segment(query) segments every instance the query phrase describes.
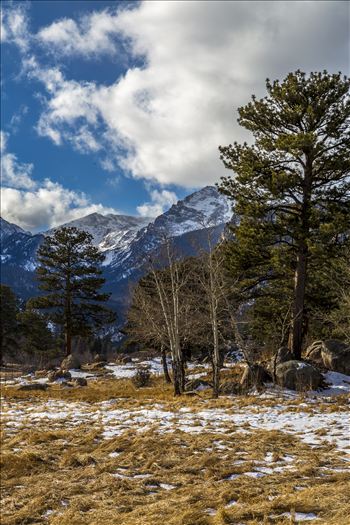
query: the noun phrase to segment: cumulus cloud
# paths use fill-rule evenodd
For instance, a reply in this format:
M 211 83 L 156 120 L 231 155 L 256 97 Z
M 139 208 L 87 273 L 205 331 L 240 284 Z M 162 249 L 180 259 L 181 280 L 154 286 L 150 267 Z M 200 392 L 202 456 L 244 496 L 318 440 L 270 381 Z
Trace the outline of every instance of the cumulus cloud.
M 166 190 L 152 190 L 150 193 L 151 198 L 151 202 L 147 202 L 137 207 L 137 211 L 141 216 L 146 217 L 156 217 L 160 215 L 178 201 L 177 195 L 173 192 Z
M 18 225 L 27 230 L 38 231 L 59 225 L 71 220 L 76 219 L 95 212 L 103 214 L 112 213 L 117 213 L 116 209 L 105 207 L 100 204 L 93 204 L 85 194 L 66 189 L 61 185 L 46 179 L 40 187 L 32 191 L 25 191 L 12 188 L 1 188 L 2 215 L 5 219 Z
M 264 94 L 265 78 L 281 78 L 294 69 L 313 70 L 347 71 L 349 62 L 349 23 L 347 2 L 337 1 L 193 2 L 165 1 L 128 4 L 122 10 L 95 12 L 76 20 L 64 19 L 42 29 L 36 36 L 35 42 L 63 55 L 76 54 L 88 58 L 115 51 L 118 41 L 143 67 L 132 66 L 111 85 L 67 79 L 58 68 L 40 67 L 33 58 L 26 58 L 26 67 L 29 76 L 42 82 L 46 91 L 43 109 L 37 128 L 40 135 L 49 137 L 57 146 L 67 142 L 83 153 L 98 153 L 106 167 L 118 165 L 134 177 L 165 184 L 175 184 L 191 188 L 213 183 L 223 172 L 217 149 L 219 145 L 248 139 L 249 135 L 236 124 L 236 108 L 247 103 L 252 93 L 260 96 Z
M 53 182 L 49 179 L 39 182 L 34 181 L 32 177 L 34 165 L 19 162 L 16 155 L 7 151 L 8 134 L 1 130 L 1 173 L 2 177 L 1 200 L 1 213 L 4 218 L 28 230 L 36 231 L 59 225 L 63 223 L 95 212 L 103 214 L 112 213 L 118 213 L 115 209 L 94 203 L 83 193 L 76 192 L 65 188 L 60 184 Z
M 117 50 L 116 34 L 117 32 L 116 24 L 117 20 L 116 16 L 111 15 L 109 11 L 102 11 L 100 12 L 94 12 L 88 16 L 84 16 L 77 22 L 71 19 L 65 18 L 55 22 L 49 26 L 45 27 L 38 32 L 37 39 L 43 43 L 50 50 L 62 55 L 78 55 L 90 58 L 105 54 L 115 54 Z
M 192 187 L 201 186 L 217 180 L 222 171 L 217 150 L 218 145 L 247 138 L 247 134 L 235 123 L 237 107 L 248 102 L 251 94 L 263 95 L 265 77 L 278 78 L 297 68 L 307 70 L 346 70 L 348 63 L 348 38 L 349 30 L 346 2 L 179 2 L 145 2 L 115 13 L 106 11 L 94 13 L 78 22 L 67 18 L 39 31 L 38 39 L 66 53 L 73 52 L 88 56 L 113 50 L 113 34 L 128 44 L 131 56 L 145 59 L 145 67 L 132 67 L 112 85 L 107 86 L 65 79 L 58 70 L 32 71 L 45 84 L 48 94 L 46 105 L 38 125 L 39 134 L 48 136 L 58 145 L 65 139 L 87 151 L 98 151 L 101 140 L 110 152 L 111 159 L 135 177 Z M 76 144 L 72 138 L 82 122 L 98 140 L 97 144 L 82 137 Z
M 1 132 L 1 168 L 0 166 L 1 172 L 2 185 L 11 186 L 15 188 L 30 189 L 34 188 L 36 184 L 31 177 L 33 170 L 33 164 L 29 163 L 23 163 L 19 162 L 16 155 L 7 151 L 8 134 L 2 131 Z

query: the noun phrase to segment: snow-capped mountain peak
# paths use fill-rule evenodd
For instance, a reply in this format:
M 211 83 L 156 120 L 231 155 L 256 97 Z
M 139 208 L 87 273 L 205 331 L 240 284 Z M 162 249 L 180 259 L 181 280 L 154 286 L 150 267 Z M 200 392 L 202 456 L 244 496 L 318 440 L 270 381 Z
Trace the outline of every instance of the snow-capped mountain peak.
M 110 214 L 104 215 L 97 213 L 93 213 L 86 216 L 69 222 L 62 225 L 63 226 L 75 227 L 82 230 L 86 231 L 92 235 L 94 245 L 99 247 L 103 251 L 110 249 L 115 249 L 120 248 L 124 245 L 126 240 L 130 241 L 140 229 L 149 223 L 151 219 L 149 218 Z M 46 236 L 52 234 L 58 227 L 45 232 Z
M 31 236 L 30 232 L 28 232 L 24 230 L 20 227 L 14 224 L 7 221 L 1 217 L 0 218 L 0 237 L 1 241 L 15 233 L 23 233 Z

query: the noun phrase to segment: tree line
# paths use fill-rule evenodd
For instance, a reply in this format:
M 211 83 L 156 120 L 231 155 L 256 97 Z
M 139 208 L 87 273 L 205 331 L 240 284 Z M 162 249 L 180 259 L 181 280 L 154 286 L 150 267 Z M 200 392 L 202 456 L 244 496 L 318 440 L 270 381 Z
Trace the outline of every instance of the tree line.
M 185 261 L 177 260 L 166 247 L 167 269 L 159 268 L 150 260 L 149 273 L 136 287 L 129 313 L 128 334 L 136 340 L 168 350 L 172 359 L 174 374 L 174 392 L 179 395 L 184 389 L 184 375 L 187 347 L 200 342 L 205 345 L 213 366 L 213 392 L 216 397 L 219 392 L 220 352 L 234 339 L 241 346 L 249 365 L 248 348 L 274 353 L 281 345 L 287 345 L 295 360 L 300 360 L 306 343 L 312 338 L 336 336 L 349 342 L 349 311 L 350 153 L 350 115 L 349 80 L 340 74 L 316 73 L 306 74 L 297 70 L 282 81 L 266 81 L 267 96 L 259 100 L 253 95 L 251 102 L 239 109 L 239 124 L 252 133 L 252 144 L 232 144 L 218 148 L 224 165 L 232 174 L 222 178 L 217 188 L 231 200 L 234 220 L 229 224 L 227 237 L 213 250 L 209 242 L 206 254 L 199 258 Z
M 173 382 L 175 396 L 186 389 L 186 363 L 191 352 L 197 351 L 207 356 L 212 364 L 213 394 L 218 397 L 220 390 L 220 372 L 224 353 L 238 345 L 249 365 L 254 353 L 274 354 L 280 346 L 287 346 L 295 359 L 300 360 L 305 346 L 311 339 L 335 336 L 349 343 L 350 279 L 350 113 L 349 80 L 340 74 L 316 73 L 306 74 L 297 70 L 282 81 L 266 81 L 267 96 L 259 100 L 254 95 L 246 106 L 239 108 L 239 124 L 252 134 L 252 142 L 219 147 L 222 162 L 230 174 L 221 178 L 218 188 L 231 201 L 233 218 L 219 244 L 214 242 L 210 225 L 206 225 L 207 238 L 197 250 L 198 256 L 184 259 L 174 248 L 171 239 L 164 238 L 162 249 L 145 262 L 146 274 L 134 288 L 126 326 L 127 343 L 157 349 L 162 357 L 166 379 Z M 17 314 L 9 292 L 3 287 L 1 296 L 4 307 L 5 326 L 11 326 L 10 318 L 23 326 L 37 325 L 38 349 L 52 348 L 52 342 L 48 322 L 59 328 L 66 354 L 71 352 L 73 338 L 94 337 L 102 327 L 114 323 L 115 315 L 105 305 L 110 295 L 102 290 L 104 283 L 101 267 L 104 257 L 92 244 L 92 236 L 75 228 L 61 228 L 45 240 L 38 252 L 38 276 L 42 294 L 28 302 L 25 312 Z M 11 347 L 11 327 L 8 332 L 2 332 L 2 342 Z M 34 333 L 26 335 L 27 344 L 35 348 Z M 168 357 L 171 362 L 172 374 L 168 369 Z

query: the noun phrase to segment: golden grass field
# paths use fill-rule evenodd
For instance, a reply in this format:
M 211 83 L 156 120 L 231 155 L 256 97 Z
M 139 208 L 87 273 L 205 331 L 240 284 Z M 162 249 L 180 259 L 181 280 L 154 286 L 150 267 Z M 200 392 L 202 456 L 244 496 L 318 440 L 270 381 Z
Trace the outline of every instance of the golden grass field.
M 129 379 L 109 379 L 90 380 L 88 387 L 61 388 L 58 384 L 43 392 L 24 392 L 12 387 L 3 387 L 1 469 L 2 525 L 39 524 L 62 525 L 163 525 L 283 524 L 302 523 L 341 525 L 350 524 L 350 476 L 344 456 L 350 449 L 346 441 L 348 400 L 346 396 L 329 399 L 308 401 L 303 395 L 288 399 L 259 396 L 222 397 L 217 400 L 211 399 L 209 392 L 174 399 L 170 388 L 157 377 L 150 388 L 136 389 Z M 306 427 L 292 428 L 295 421 L 302 416 L 306 422 Z M 311 431 L 306 429 L 308 421 L 314 425 L 318 417 L 321 425 Z M 275 429 L 264 422 L 275 417 Z

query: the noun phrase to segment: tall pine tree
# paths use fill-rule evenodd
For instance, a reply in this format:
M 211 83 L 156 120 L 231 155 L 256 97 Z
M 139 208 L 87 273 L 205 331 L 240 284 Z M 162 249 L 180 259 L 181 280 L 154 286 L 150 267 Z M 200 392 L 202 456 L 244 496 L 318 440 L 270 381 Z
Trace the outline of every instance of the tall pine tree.
M 85 231 L 81 231 L 74 227 L 61 227 L 51 236 L 47 236 L 36 254 L 40 265 L 37 270 L 38 277 L 40 281 L 40 289 L 48 293 L 32 300 L 30 307 L 47 310 L 49 319 L 56 324 L 61 325 L 64 331 L 65 337 L 66 354 L 70 355 L 72 348 L 72 336 L 88 336 L 106 324 L 111 323 L 115 320 L 115 314 L 102 304 L 108 300 L 110 294 L 100 292 L 101 288 L 105 282 L 100 266 L 105 257 L 91 244 L 92 236 Z
M 291 290 L 291 313 L 289 346 L 296 358 L 300 358 L 306 323 L 305 301 L 311 269 L 320 261 L 337 256 L 349 230 L 350 216 L 350 113 L 349 80 L 340 74 L 312 73 L 308 76 L 300 70 L 290 74 L 282 81 L 266 82 L 268 96 L 258 101 L 254 95 L 250 103 L 239 109 L 239 124 L 253 133 L 255 141 L 252 145 L 235 143 L 226 147 L 219 147 L 225 167 L 233 171 L 235 175 L 222 178 L 220 189 L 234 201 L 235 212 L 240 216 L 240 223 L 234 228 L 235 238 L 231 253 L 231 263 L 237 272 L 245 277 L 247 287 L 263 288 L 275 280 L 282 279 Z

